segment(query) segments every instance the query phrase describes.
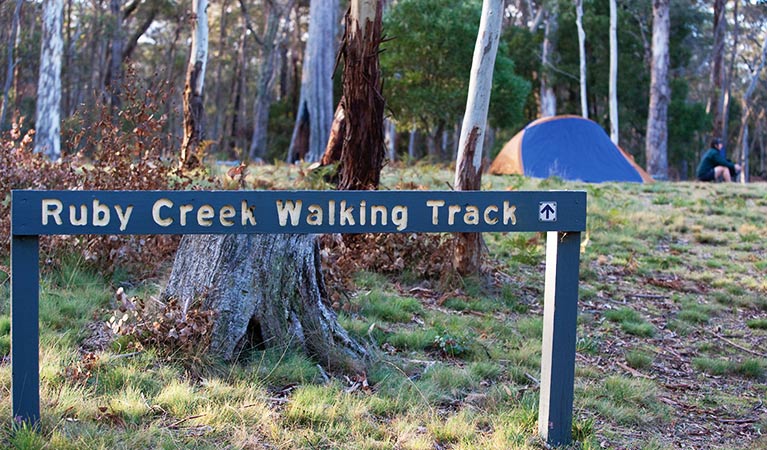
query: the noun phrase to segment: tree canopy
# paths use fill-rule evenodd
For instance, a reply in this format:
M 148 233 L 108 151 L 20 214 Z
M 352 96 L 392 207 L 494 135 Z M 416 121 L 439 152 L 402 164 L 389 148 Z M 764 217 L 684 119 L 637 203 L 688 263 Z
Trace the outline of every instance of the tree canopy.
M 473 0 L 402 0 L 385 18 L 384 30 L 391 39 L 381 57 L 381 62 L 385 75 L 384 93 L 395 119 L 408 127 L 413 126 L 428 133 L 440 127 L 452 126 L 461 119 L 465 105 L 474 43 L 479 25 L 481 1 Z M 523 123 L 523 107 L 530 90 L 530 83 L 515 73 L 515 65 L 506 42 L 501 42 L 496 60 L 491 99 L 490 119 L 493 126 L 505 128 L 520 127 Z

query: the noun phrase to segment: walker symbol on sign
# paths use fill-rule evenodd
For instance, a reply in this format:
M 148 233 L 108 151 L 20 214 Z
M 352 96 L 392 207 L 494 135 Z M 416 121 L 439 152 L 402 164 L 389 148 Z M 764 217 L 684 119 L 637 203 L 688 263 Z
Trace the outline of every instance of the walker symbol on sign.
M 553 222 L 557 220 L 557 202 L 539 202 L 539 221 Z

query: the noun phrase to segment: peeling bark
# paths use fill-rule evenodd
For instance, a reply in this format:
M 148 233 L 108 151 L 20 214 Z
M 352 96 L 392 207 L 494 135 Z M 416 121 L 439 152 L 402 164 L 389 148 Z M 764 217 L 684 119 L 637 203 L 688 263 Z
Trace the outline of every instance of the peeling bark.
M 341 158 L 343 146 L 343 140 L 346 130 L 346 116 L 341 102 L 338 106 L 334 115 L 334 119 L 331 127 L 330 134 L 326 148 L 321 161 L 321 165 L 324 166 L 338 162 Z
M 164 297 L 178 299 L 186 312 L 198 302 L 204 310 L 215 310 L 217 314 L 212 332 L 210 352 L 227 360 L 235 359 L 247 344 L 268 347 L 293 347 L 305 351 L 330 370 L 359 370 L 361 358 L 367 356 L 366 349 L 350 337 L 338 323 L 336 314 L 327 305 L 327 296 L 321 270 L 319 248 L 316 237 L 304 235 L 189 235 L 182 239 Z
M 208 25 L 207 10 L 208 4 L 207 0 L 193 0 L 194 28 L 192 37 L 189 62 L 187 69 L 183 101 L 184 134 L 181 149 L 181 164 L 187 168 L 194 168 L 202 162 L 199 153 L 200 145 L 205 138 L 203 96 L 208 47 Z
M 477 190 L 481 188 L 482 151 L 492 84 L 492 77 L 500 36 L 503 12 L 503 0 L 484 0 L 482 14 L 473 58 L 466 109 L 460 137 L 455 176 L 455 190 Z M 481 233 L 457 233 L 455 239 L 453 262 L 454 268 L 460 273 L 465 274 L 477 272 L 481 264 L 482 242 Z
M 379 64 L 379 48 L 382 41 L 382 5 L 380 1 L 353 1 L 352 6 L 345 16 L 345 33 L 341 54 L 344 60 L 343 81 L 343 96 L 339 105 L 344 111 L 346 123 L 339 169 L 340 180 L 338 190 L 372 190 L 378 187 L 385 154 L 383 124 L 385 103 L 382 93 L 382 79 Z
M 468 274 L 477 272 L 480 268 L 483 243 L 481 233 L 456 233 L 454 243 L 453 266 L 460 274 Z M 481 190 L 481 167 L 474 167 L 474 155 L 476 154 L 478 145 L 481 154 L 480 136 L 481 132 L 479 128 L 475 127 L 471 131 L 462 150 L 463 158 L 459 159 L 456 171 L 456 186 L 461 186 L 461 190 Z

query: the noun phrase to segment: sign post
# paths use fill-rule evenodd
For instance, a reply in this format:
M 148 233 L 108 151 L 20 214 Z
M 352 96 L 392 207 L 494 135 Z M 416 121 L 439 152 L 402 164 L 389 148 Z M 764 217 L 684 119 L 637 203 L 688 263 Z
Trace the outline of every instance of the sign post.
M 539 428 L 540 436 L 550 445 L 568 444 L 571 440 L 579 266 L 580 233 L 586 229 L 586 193 L 581 191 L 249 191 L 12 191 L 11 230 L 11 327 L 12 410 L 15 420 L 36 424 L 40 418 L 39 375 L 39 235 L 111 235 L 154 234 L 275 234 L 457 232 L 547 232 Z

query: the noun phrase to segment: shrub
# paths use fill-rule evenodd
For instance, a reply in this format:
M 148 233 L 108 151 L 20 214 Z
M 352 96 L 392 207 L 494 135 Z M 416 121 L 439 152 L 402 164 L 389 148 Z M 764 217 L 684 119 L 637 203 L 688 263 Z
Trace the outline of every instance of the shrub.
M 106 107 L 95 113 L 101 116 L 94 120 L 76 117 L 66 123 L 69 128 L 64 130 L 64 156 L 60 162 L 52 162 L 42 155 L 34 153 L 32 147 L 34 131 L 21 135 L 22 123 L 14 124 L 13 129 L 0 140 L 0 257 L 9 254 L 10 236 L 10 194 L 12 189 L 63 190 L 160 190 L 189 188 L 200 173 L 181 173 L 175 159 L 163 156 L 170 153 L 171 139 L 165 131 L 166 118 L 158 113 L 161 104 L 167 100 L 167 93 L 139 90 L 138 83 L 126 83 L 121 110 L 112 112 Z M 106 272 L 113 272 L 119 266 L 128 270 L 153 273 L 158 264 L 174 253 L 178 242 L 178 236 L 55 236 L 41 238 L 41 253 L 49 260 L 55 261 L 62 254 L 78 254 Z
M 216 312 L 209 310 L 204 311 L 197 308 L 184 309 L 175 299 L 170 299 L 165 303 L 153 298 L 148 302 L 136 297 L 129 298 L 120 287 L 116 293 L 117 303 L 121 306 L 109 319 L 108 324 L 114 334 L 131 337 L 134 341 L 129 344 L 128 348 L 139 350 L 146 345 L 152 347 L 162 354 L 200 355 L 206 351 L 210 343 L 211 332 Z

